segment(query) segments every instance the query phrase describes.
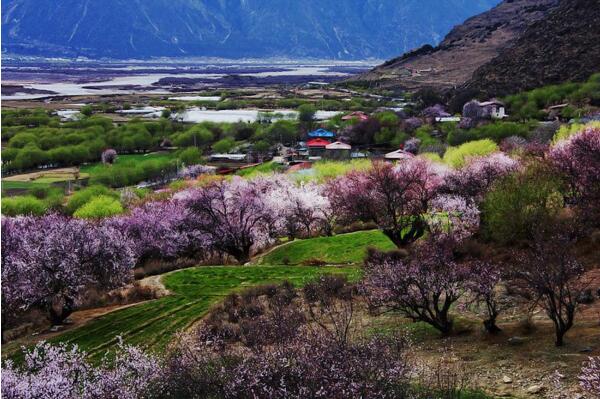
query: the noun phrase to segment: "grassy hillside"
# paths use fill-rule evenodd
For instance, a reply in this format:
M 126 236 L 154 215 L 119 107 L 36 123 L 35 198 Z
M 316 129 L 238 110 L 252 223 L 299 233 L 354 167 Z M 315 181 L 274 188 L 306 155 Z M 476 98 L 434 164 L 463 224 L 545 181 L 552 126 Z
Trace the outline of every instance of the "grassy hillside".
M 258 261 L 262 264 L 288 264 L 292 265 L 307 264 L 315 262 L 329 264 L 354 264 L 362 262 L 365 256 L 368 247 L 374 247 L 384 250 L 392 250 L 397 247 L 380 231 L 376 230 L 370 231 L 363 231 L 329 237 L 324 237 L 302 240 L 297 240 L 281 246 L 268 253 Z

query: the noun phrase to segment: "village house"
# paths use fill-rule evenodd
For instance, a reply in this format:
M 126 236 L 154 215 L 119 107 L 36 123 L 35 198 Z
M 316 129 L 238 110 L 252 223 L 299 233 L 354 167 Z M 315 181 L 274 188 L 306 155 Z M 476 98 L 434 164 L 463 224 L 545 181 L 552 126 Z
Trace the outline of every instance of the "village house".
M 507 116 L 504 103 L 496 99 L 493 99 L 485 102 L 481 102 L 474 100 L 467 102 L 463 107 L 463 112 L 462 116 L 465 118 L 470 118 L 475 120 L 480 119 L 503 119 L 509 117 Z
M 411 153 L 401 149 L 385 154 L 384 159 L 387 161 L 391 161 L 391 162 L 408 160 L 409 159 L 414 158 L 415 155 Z
M 325 147 L 325 152 L 324 157 L 328 159 L 337 160 L 345 160 L 350 159 L 351 155 L 351 151 L 352 149 L 351 145 L 338 141 L 329 144 Z
M 562 103 L 564 104 L 559 104 L 548 107 L 545 111 L 547 112 L 549 120 L 560 119 L 561 114 L 563 110 L 569 106 L 569 104 L 567 103 Z
M 306 142 L 309 152 L 309 158 L 318 158 L 322 157 L 325 153 L 327 144 L 328 145 L 332 143 L 325 139 L 321 138 L 316 138 L 310 140 Z

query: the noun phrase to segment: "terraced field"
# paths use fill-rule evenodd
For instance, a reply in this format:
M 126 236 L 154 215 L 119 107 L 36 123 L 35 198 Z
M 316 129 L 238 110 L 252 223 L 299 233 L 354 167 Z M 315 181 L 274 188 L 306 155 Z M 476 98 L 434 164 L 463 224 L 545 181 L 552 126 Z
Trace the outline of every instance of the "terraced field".
M 231 292 L 258 284 L 288 280 L 299 287 L 323 273 L 341 273 L 356 281 L 360 275 L 360 269 L 356 267 L 250 266 L 243 267 L 235 266 L 214 266 L 188 269 L 165 275 L 162 280 L 166 287 L 171 291 L 172 295 L 113 312 L 97 318 L 81 327 L 64 333 L 50 341 L 53 342 L 64 342 L 77 345 L 91 355 L 92 359 L 99 359 L 117 343 L 117 337 L 121 336 L 125 343 L 139 345 L 154 351 L 162 351 L 177 332 L 189 326 L 202 317 L 210 307 Z

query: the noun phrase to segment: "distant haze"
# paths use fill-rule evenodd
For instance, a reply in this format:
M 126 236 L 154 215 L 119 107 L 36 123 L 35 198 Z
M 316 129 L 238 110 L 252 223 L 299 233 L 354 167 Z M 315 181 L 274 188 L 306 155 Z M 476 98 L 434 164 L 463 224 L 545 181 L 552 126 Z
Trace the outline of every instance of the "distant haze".
M 427 43 L 436 45 L 454 25 L 497 4 L 500 0 L 2 0 L 2 51 L 16 54 L 59 57 L 119 58 L 182 57 L 202 57 L 247 58 L 272 57 L 343 59 L 391 58 Z

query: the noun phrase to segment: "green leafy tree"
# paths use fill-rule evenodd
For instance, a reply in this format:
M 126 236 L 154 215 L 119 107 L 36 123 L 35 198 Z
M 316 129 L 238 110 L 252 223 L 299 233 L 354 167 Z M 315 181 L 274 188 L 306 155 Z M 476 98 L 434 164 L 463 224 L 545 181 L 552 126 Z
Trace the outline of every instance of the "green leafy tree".
M 235 145 L 235 143 L 233 139 L 229 138 L 225 138 L 218 141 L 212 146 L 213 150 L 217 153 L 227 153 L 231 151 Z
M 299 136 L 299 132 L 298 127 L 293 121 L 285 120 L 281 120 L 276 122 L 269 127 L 266 132 L 265 137 L 270 143 L 280 143 L 289 144 L 294 142 L 298 140 Z
M 86 105 L 80 109 L 81 114 L 82 114 L 87 117 L 89 117 L 93 114 L 93 110 L 92 106 L 88 105 Z
M 298 120 L 303 123 L 310 124 L 314 121 L 314 119 L 316 112 L 316 108 L 311 104 L 303 104 L 298 107 Z
M 499 182 L 486 196 L 482 205 L 482 218 L 484 234 L 495 241 L 504 244 L 513 243 L 517 241 L 531 239 L 536 229 L 548 223 L 556 216 L 563 205 L 561 192 L 562 184 L 559 178 L 543 167 L 535 166 L 523 172 L 510 175 Z
M 179 160 L 186 165 L 192 165 L 200 163 L 202 159 L 202 152 L 198 148 L 194 147 L 189 147 L 182 150 L 181 151 L 178 156 Z

